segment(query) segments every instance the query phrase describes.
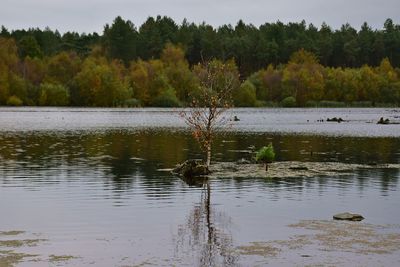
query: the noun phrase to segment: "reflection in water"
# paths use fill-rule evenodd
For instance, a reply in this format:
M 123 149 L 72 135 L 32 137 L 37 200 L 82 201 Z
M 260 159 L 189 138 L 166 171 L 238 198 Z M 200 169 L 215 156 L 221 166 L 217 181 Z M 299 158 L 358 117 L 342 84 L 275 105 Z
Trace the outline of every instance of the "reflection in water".
M 174 240 L 176 245 L 175 253 L 175 257 L 179 258 L 191 256 L 194 266 L 236 266 L 239 255 L 237 254 L 233 244 L 232 233 L 230 234 L 231 218 L 211 204 L 211 185 L 207 180 L 203 180 L 203 189 L 201 192 L 201 201 L 195 205 L 193 209 L 190 213 L 185 224 L 179 226 L 177 235 Z
M 174 181 L 170 179 L 169 173 L 162 174 L 156 169 L 172 167 L 188 158 L 199 158 L 203 156 L 197 145 L 188 133 L 180 131 L 118 131 L 114 130 L 99 132 L 61 132 L 0 134 L 0 173 L 3 177 L 19 179 L 25 183 L 33 183 L 45 180 L 47 184 L 60 182 L 60 178 L 72 176 L 102 179 L 108 188 L 120 193 L 131 189 L 134 182 L 138 180 L 147 187 L 157 188 L 161 184 L 164 192 L 173 191 Z M 295 160 L 302 161 L 334 161 L 352 163 L 400 163 L 400 138 L 361 138 L 347 137 L 337 138 L 318 136 L 294 136 L 282 135 L 230 133 L 216 138 L 216 145 L 213 152 L 215 161 L 235 161 L 241 158 L 248 158 L 252 155 L 247 152 L 251 146 L 259 147 L 271 141 L 275 146 L 277 161 Z M 398 183 L 398 170 L 388 170 L 376 174 L 380 179 L 381 191 L 385 192 Z M 317 183 L 323 188 L 330 179 L 313 179 L 306 182 L 305 186 Z M 353 183 L 357 180 L 343 177 L 340 184 L 345 186 L 349 183 Z M 294 183 L 303 183 L 302 179 L 283 182 L 292 188 Z M 274 181 L 275 185 L 268 186 L 280 187 L 281 181 Z M 365 183 L 359 180 L 358 181 L 361 191 Z M 0 183 L 6 183 L 8 179 L 2 179 Z M 240 187 L 240 178 L 235 184 Z
M 286 225 L 304 219 L 317 218 L 330 219 L 332 214 L 345 211 L 353 211 L 366 215 L 367 220 L 384 224 L 398 221 L 399 185 L 400 170 L 373 170 L 355 172 L 353 176 L 346 176 L 288 179 L 234 179 L 227 177 L 189 186 L 176 177 L 159 169 L 170 168 L 189 158 L 201 158 L 202 154 L 190 134 L 183 131 L 155 130 L 105 130 L 101 131 L 0 132 L 0 214 L 4 215 L 0 222 L 0 231 L 18 229 L 46 234 L 52 242 L 42 249 L 56 253 L 82 256 L 84 262 L 80 266 L 121 266 L 129 266 L 144 263 L 159 266 L 184 265 L 213 266 L 234 265 L 249 266 L 258 263 L 235 252 L 237 246 L 271 238 L 286 239 Z M 400 163 L 400 138 L 366 138 L 260 134 L 230 133 L 223 136 L 217 136 L 213 152 L 215 161 L 234 161 L 252 156 L 247 152 L 251 146 L 260 147 L 270 142 L 275 145 L 278 161 L 335 161 L 353 163 Z M 175 240 L 171 245 L 172 234 Z

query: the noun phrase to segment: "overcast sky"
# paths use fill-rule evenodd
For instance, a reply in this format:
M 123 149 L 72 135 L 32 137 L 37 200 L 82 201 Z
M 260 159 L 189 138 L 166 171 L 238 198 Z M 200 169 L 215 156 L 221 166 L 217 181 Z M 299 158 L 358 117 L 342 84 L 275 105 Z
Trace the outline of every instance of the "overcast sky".
M 275 22 L 279 20 L 283 22 L 298 22 L 304 19 L 308 23 L 320 26 L 324 21 L 335 29 L 340 27 L 344 23 L 348 22 L 354 27 L 358 29 L 365 20 L 374 28 L 381 29 L 386 18 L 392 18 L 395 23 L 399 24 L 400 0 L 287 0 L 0 0 L 0 25 L 4 25 L 9 29 L 17 29 L 35 27 L 57 29 L 61 32 L 69 31 L 86 32 L 86 33 L 95 31 L 101 33 L 105 24 L 112 22 L 115 17 L 119 15 L 130 20 L 137 26 L 143 23 L 148 16 L 165 15 L 171 17 L 180 24 L 185 17 L 190 22 L 200 23 L 204 21 L 214 26 L 230 23 L 234 25 L 240 19 L 258 26 L 266 22 Z

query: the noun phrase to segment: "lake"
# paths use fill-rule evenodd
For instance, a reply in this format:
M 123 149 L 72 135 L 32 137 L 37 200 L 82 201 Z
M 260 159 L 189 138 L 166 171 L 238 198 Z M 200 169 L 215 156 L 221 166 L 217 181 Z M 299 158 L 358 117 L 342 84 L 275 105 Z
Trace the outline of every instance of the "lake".
M 226 177 L 211 180 L 202 186 L 192 186 L 165 170 L 189 158 L 202 158 L 202 153 L 179 116 L 179 110 L 154 108 L 134 109 L 56 108 L 0 108 L 0 253 L 0 266 L 270 266 L 323 265 L 354 266 L 354 260 L 362 266 L 395 266 L 400 264 L 400 216 L 398 204 L 400 200 L 400 169 L 386 169 L 360 170 L 349 176 L 339 175 L 328 177 L 277 179 L 237 179 Z M 400 109 L 234 109 L 228 112 L 241 120 L 233 123 L 224 134 L 218 134 L 213 147 L 213 161 L 235 161 L 249 156 L 247 152 L 252 146 L 259 148 L 272 142 L 277 155 L 276 161 L 304 161 L 356 163 L 361 164 L 400 163 L 400 124 L 380 125 L 376 124 L 380 117 L 389 118 L 391 122 L 400 122 Z M 360 233 L 376 239 L 360 241 L 356 247 L 341 241 L 340 246 L 325 233 L 344 233 L 334 228 L 343 226 Z M 362 223 L 331 222 L 332 215 L 344 211 L 358 212 L 366 218 Z M 374 237 L 377 232 L 390 234 L 390 239 L 375 241 L 381 236 Z M 333 117 L 341 117 L 345 121 L 341 123 L 325 121 Z M 306 226 L 300 224 L 309 221 Z M 373 250 L 380 246 L 382 250 Z

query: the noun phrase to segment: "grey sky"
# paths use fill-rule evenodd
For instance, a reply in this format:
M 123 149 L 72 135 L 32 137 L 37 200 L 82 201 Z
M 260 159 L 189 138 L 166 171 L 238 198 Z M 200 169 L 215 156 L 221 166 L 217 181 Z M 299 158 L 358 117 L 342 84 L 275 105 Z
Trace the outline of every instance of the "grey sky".
M 357 29 L 365 21 L 374 28 L 381 28 L 386 18 L 392 18 L 395 23 L 399 23 L 398 15 L 400 10 L 400 0 L 304 0 L 300 1 L 292 0 L 163 0 L 0 0 L 0 25 L 4 25 L 9 29 L 17 29 L 33 27 L 43 28 L 47 26 L 53 29 L 57 29 L 61 32 L 69 31 L 88 32 L 96 31 L 101 33 L 105 24 L 110 23 L 118 15 L 130 20 L 137 26 L 144 22 L 148 16 L 165 15 L 173 18 L 176 22 L 181 23 L 183 19 L 187 18 L 189 22 L 201 23 L 203 21 L 212 25 L 217 26 L 224 24 L 235 24 L 239 19 L 243 19 L 246 23 L 252 23 L 257 26 L 265 22 L 274 22 L 278 20 L 285 22 L 298 22 L 303 19 L 319 27 L 323 21 L 334 28 L 338 28 L 344 23 L 348 22 Z

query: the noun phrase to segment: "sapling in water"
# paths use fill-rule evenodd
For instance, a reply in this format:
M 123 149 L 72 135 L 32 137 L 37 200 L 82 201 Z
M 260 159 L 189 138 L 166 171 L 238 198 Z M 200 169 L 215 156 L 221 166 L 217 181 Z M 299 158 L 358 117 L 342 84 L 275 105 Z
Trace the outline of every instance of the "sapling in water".
M 275 158 L 275 154 L 274 149 L 271 143 L 267 146 L 265 146 L 258 150 L 256 154 L 256 161 L 258 162 L 262 162 L 265 164 L 265 168 L 267 172 L 268 170 L 268 163 L 271 163 Z

